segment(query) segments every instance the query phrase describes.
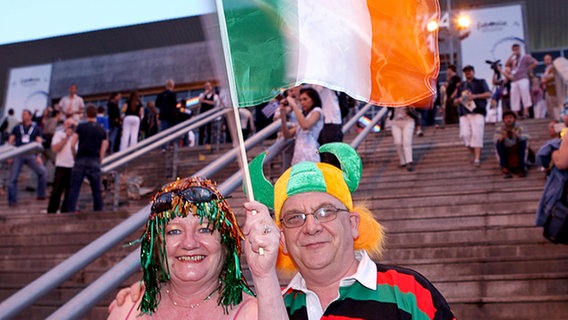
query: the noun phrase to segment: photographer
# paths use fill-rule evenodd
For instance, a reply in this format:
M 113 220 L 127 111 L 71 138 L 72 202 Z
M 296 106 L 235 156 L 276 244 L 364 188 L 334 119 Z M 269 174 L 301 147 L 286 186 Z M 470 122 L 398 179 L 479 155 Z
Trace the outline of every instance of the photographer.
M 494 71 L 492 82 L 494 89 L 491 99 L 491 107 L 494 108 L 498 107 L 499 100 L 501 102 L 502 111 L 511 110 L 510 101 L 510 78 L 511 80 L 510 70 L 508 67 L 503 70 L 499 60 L 494 61 L 486 60 L 486 63 L 490 64 L 490 68 Z
M 500 166 L 503 174 L 503 178 L 511 178 L 513 173 L 518 173 L 520 177 L 526 177 L 527 173 L 526 166 L 526 158 L 528 143 L 528 135 L 524 127 L 516 122 L 516 114 L 509 110 L 503 113 L 503 122 L 501 126 L 497 128 L 494 138 L 499 159 Z

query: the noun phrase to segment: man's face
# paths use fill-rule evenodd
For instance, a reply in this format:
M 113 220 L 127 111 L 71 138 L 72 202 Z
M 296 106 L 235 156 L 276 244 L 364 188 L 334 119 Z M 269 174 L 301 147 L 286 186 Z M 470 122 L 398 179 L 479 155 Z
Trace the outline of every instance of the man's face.
M 339 211 L 335 220 L 324 222 L 320 222 L 310 214 L 321 208 L 345 209 L 345 205 L 329 194 L 320 192 L 309 192 L 291 196 L 285 202 L 281 211 L 281 219 L 294 214 L 303 213 L 307 215 L 305 222 L 301 227 L 289 228 L 282 225 L 281 240 L 283 251 L 290 255 L 304 277 L 309 277 L 313 271 L 322 272 L 336 274 L 344 274 L 354 262 L 354 252 L 353 245 L 354 239 L 358 236 L 359 214 L 354 212 Z
M 503 119 L 504 124 L 509 127 L 513 126 L 515 123 L 515 117 L 512 115 L 506 115 Z
M 26 122 L 30 122 L 32 119 L 32 115 L 29 111 L 25 110 L 22 113 L 22 121 L 28 123 Z
M 545 55 L 544 58 L 544 62 L 546 65 L 550 65 L 552 62 L 552 57 L 549 55 Z
M 520 48 L 519 46 L 515 46 L 511 48 L 513 49 L 512 50 L 513 54 L 517 55 L 517 57 L 520 53 Z
M 77 91 L 77 87 L 76 85 L 72 85 L 69 87 L 69 91 L 70 95 L 75 95 Z
M 472 80 L 474 77 L 475 72 L 471 69 L 466 69 L 465 71 L 464 69 L 464 74 L 466 79 L 468 80 Z

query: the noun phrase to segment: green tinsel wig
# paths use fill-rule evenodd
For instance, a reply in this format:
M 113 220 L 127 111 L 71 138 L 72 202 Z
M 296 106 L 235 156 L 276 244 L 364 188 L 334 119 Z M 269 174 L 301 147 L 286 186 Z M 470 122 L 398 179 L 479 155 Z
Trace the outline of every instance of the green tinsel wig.
M 216 187 L 214 182 L 196 177 L 179 179 L 165 186 L 153 196 L 151 212 L 141 239 L 141 263 L 143 271 L 143 280 L 146 288 L 139 309 L 142 313 L 151 315 L 157 309 L 161 296 L 160 291 L 162 283 L 169 281 L 170 277 L 165 244 L 165 227 L 173 219 L 177 217 L 186 217 L 191 214 L 209 222 L 209 227 L 219 232 L 221 236 L 221 243 L 227 251 L 222 271 L 219 276 L 220 283 L 218 304 L 223 307 L 226 314 L 230 307 L 238 305 L 242 300 L 242 292 L 253 295 L 242 273 L 239 257 L 241 253 L 241 241 L 244 237 L 233 212 Z M 194 190 L 207 196 L 202 199 L 189 199 L 181 193 Z M 163 210 L 165 204 L 167 210 Z

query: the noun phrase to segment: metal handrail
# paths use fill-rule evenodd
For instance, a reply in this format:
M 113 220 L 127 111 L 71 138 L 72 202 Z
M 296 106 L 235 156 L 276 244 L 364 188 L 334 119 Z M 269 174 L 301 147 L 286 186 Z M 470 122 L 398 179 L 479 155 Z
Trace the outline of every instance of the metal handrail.
M 101 164 L 103 172 L 108 172 L 125 164 L 135 158 L 169 142 L 175 140 L 184 135 L 189 131 L 199 127 L 229 112 L 231 110 L 226 108 L 227 109 L 216 109 L 210 110 L 168 129 L 158 133 L 125 150 L 113 154 L 104 158 Z
M 74 319 L 79 317 L 93 307 L 98 302 L 140 268 L 140 254 L 138 248 L 131 253 L 112 268 L 101 276 L 60 308 L 50 315 L 47 319 L 53 320 L 56 319 Z M 242 180 L 242 176 L 241 169 L 218 187 L 219 191 L 226 196 L 233 192 L 240 184 Z M 283 150 L 293 139 L 279 140 L 268 149 L 267 160 L 271 159 Z M 148 206 L 143 209 L 147 210 L 144 214 L 140 227 L 145 224 L 150 207 Z M 140 215 L 140 211 L 136 214 Z
M 139 228 L 146 222 L 150 207 L 146 206 L 75 254 L 1 303 L 0 304 L 0 316 L 8 318 L 13 317 L 42 296 L 59 285 L 73 274 L 80 270 L 120 242 Z M 139 254 L 137 249 L 125 258 L 51 315 L 48 319 L 75 319 L 90 309 L 103 297 L 128 278 L 139 266 Z M 240 170 L 219 186 L 220 192 L 226 196 L 239 186 L 242 180 L 242 175 Z M 373 127 L 386 113 L 386 107 L 372 119 L 370 124 L 355 138 L 351 145 L 356 148 Z M 211 176 L 222 167 L 220 163 L 230 161 L 232 157 L 225 155 L 215 162 L 197 172 L 196 175 Z M 272 159 L 291 143 L 292 139 L 278 139 L 268 150 L 267 161 Z M 348 121 L 341 130 L 346 133 L 357 121 L 360 116 L 367 111 L 370 105 L 366 105 L 354 116 L 355 121 Z M 280 128 L 278 120 L 264 130 L 269 136 Z M 257 143 L 249 142 L 258 134 L 249 139 L 244 145 Z M 262 142 L 266 138 L 255 138 Z M 236 153 L 234 150 L 227 153 Z
M 15 157 L 35 152 L 40 152 L 44 150 L 43 146 L 40 143 L 36 142 L 31 142 L 29 143 L 24 145 L 18 146 L 20 147 L 7 148 L 7 150 L 0 153 L 0 161 L 2 161 Z
M 150 207 L 147 206 L 98 238 L 75 254 L 70 257 L 11 296 L 0 304 L 0 316 L 5 316 L 8 318 L 15 315 L 44 295 L 55 288 L 67 279 L 119 243 L 126 237 L 131 234 L 139 228 L 146 222 Z M 251 147 L 256 145 L 275 133 L 281 127 L 281 122 L 277 121 L 272 124 L 250 138 L 245 142 L 245 146 Z M 215 174 L 220 169 L 219 162 L 213 162 L 206 167 L 199 171 L 200 175 L 209 177 Z M 229 152 L 234 158 L 221 157 L 231 161 L 236 159 L 237 152 Z

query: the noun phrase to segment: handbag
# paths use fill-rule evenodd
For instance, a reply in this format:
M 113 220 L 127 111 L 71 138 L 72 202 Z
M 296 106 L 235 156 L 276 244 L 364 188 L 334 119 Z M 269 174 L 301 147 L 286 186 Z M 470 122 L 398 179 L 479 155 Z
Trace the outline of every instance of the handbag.
M 562 196 L 560 198 L 553 207 L 550 213 L 547 217 L 544 226 L 543 232 L 543 236 L 550 241 L 557 244 L 568 244 L 568 206 L 566 202 L 566 186 L 565 184 Z

